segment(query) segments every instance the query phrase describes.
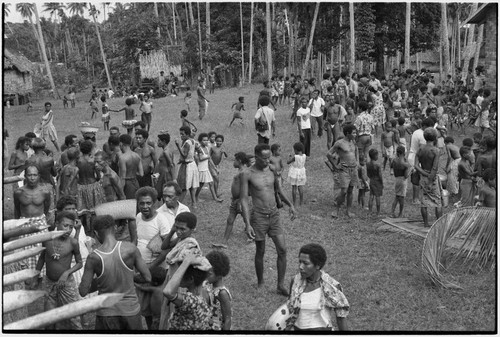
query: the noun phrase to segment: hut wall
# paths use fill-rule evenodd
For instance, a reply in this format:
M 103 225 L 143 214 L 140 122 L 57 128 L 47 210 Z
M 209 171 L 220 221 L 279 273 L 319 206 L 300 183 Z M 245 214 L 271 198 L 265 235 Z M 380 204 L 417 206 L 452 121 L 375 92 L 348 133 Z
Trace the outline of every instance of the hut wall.
M 497 48 L 498 38 L 497 23 L 498 25 L 497 11 L 497 7 L 498 6 L 494 5 L 494 10 L 490 10 L 486 16 L 486 20 L 484 24 L 485 38 L 483 47 L 485 52 L 485 56 L 483 61 L 485 72 L 486 82 L 485 87 L 490 89 L 492 93 L 492 97 L 496 98 L 497 88 L 497 57 L 498 53 Z
M 2 73 L 4 74 L 3 83 L 3 94 L 18 94 L 23 95 L 33 90 L 32 78 L 30 73 L 22 73 L 16 70 L 6 70 Z

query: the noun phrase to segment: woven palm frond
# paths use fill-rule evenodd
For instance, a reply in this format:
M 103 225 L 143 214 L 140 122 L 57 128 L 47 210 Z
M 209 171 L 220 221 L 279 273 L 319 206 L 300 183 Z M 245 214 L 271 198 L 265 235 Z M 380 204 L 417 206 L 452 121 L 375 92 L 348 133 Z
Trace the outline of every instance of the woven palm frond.
M 422 253 L 422 267 L 434 283 L 445 288 L 454 289 L 461 289 L 460 286 L 446 279 L 443 273 L 453 265 L 468 266 L 476 266 L 483 269 L 488 267 L 492 268 L 495 260 L 491 258 L 496 252 L 496 209 L 483 207 L 464 207 L 455 209 L 439 218 L 430 229 L 425 240 Z

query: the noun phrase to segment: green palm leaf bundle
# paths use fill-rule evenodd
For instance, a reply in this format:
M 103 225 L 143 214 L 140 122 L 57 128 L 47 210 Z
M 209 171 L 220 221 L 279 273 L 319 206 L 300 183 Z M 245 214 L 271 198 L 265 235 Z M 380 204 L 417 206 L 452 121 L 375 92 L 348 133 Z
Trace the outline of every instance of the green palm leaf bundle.
M 434 284 L 450 289 L 462 289 L 459 285 L 446 279 L 444 273 L 452 266 L 468 267 L 473 266 L 483 269 L 493 268 L 495 266 L 493 257 L 496 251 L 496 209 L 483 207 L 464 207 L 455 209 L 439 218 L 430 229 L 424 242 L 422 254 L 422 267 Z

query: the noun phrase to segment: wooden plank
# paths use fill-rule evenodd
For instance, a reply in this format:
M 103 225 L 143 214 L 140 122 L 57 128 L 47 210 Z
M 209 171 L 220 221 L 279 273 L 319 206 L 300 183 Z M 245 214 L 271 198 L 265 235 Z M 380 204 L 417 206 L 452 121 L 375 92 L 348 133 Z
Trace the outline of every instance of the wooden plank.
M 30 220 L 26 218 L 22 219 L 14 219 L 4 220 L 3 223 L 3 229 L 4 231 L 13 229 L 24 225 L 28 223 L 29 223 Z
M 26 269 L 20 271 L 8 274 L 3 276 L 3 280 L 4 282 L 3 286 L 6 286 L 11 285 L 29 280 L 40 274 L 40 271 L 38 271 L 34 269 Z
M 9 264 L 12 263 L 23 260 L 30 257 L 35 256 L 42 252 L 46 248 L 44 247 L 34 247 L 29 249 L 28 249 L 17 252 L 11 253 L 13 254 L 5 255 L 3 257 L 3 262 L 4 266 Z
M 14 237 L 17 237 L 23 235 L 39 232 L 50 227 L 49 225 L 43 226 L 41 226 L 34 224 L 33 225 L 23 226 L 8 230 L 4 230 L 3 235 L 4 242 Z
M 385 218 L 387 219 L 382 219 L 382 221 L 388 224 L 418 236 L 425 238 L 430 228 L 428 228 L 417 226 L 404 222 L 394 222 L 392 218 Z
M 4 330 L 32 330 L 41 328 L 68 319 L 104 308 L 111 307 L 123 298 L 124 294 L 120 293 L 110 293 L 96 296 L 91 298 L 85 299 L 50 310 L 4 326 Z
M 5 177 L 3 179 L 3 184 L 11 184 L 15 183 L 24 179 L 23 177 L 19 176 L 15 175 L 17 176 Z
M 4 292 L 3 297 L 3 312 L 4 314 L 23 307 L 30 304 L 34 302 L 41 297 L 45 296 L 47 294 L 45 291 L 35 290 L 37 291 L 25 290 L 17 290 L 15 291 Z
M 51 240 L 62 236 L 68 232 L 65 231 L 54 231 L 50 232 L 47 232 L 34 235 L 16 240 L 9 242 L 3 244 L 3 251 L 5 252 L 10 251 L 24 247 Z

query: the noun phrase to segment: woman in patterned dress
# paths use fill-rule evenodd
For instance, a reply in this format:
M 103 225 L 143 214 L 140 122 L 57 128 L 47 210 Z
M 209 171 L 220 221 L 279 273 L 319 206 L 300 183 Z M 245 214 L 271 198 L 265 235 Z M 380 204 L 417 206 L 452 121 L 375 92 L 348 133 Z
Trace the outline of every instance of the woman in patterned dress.
M 377 90 L 371 86 L 369 88 L 371 100 L 373 103 L 373 107 L 371 113 L 374 119 L 375 131 L 375 135 L 378 135 L 378 126 L 383 126 L 386 120 L 386 115 L 383 100 L 383 96 L 381 91 Z

